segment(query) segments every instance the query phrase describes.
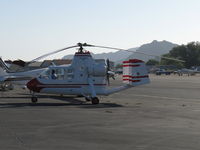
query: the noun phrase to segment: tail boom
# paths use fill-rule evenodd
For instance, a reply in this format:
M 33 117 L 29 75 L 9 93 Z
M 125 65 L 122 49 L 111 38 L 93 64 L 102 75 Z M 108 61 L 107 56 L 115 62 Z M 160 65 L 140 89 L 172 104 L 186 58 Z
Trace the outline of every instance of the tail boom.
M 125 90 L 133 87 L 136 86 L 150 83 L 148 72 L 146 68 L 145 63 L 141 60 L 135 59 L 131 59 L 127 61 L 124 61 L 123 64 L 123 82 L 125 85 L 117 87 L 111 89 L 107 89 L 97 94 L 102 95 L 108 95 Z

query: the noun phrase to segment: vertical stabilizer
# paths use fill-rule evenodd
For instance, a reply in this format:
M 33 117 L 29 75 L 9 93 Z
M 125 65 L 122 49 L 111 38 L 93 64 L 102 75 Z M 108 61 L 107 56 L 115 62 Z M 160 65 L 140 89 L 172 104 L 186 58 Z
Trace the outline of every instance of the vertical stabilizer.
M 0 77 L 3 76 L 7 75 L 7 73 L 5 71 L 5 69 L 4 71 L 2 67 L 0 67 Z
M 131 59 L 127 61 L 124 61 L 123 64 L 123 82 L 132 86 L 136 86 L 149 83 L 150 82 L 147 69 L 146 70 L 146 66 L 144 62 L 144 61 L 137 59 Z
M 6 70 L 6 72 L 10 72 L 9 68 L 8 67 L 2 59 L 0 56 L 0 67 L 2 70 Z

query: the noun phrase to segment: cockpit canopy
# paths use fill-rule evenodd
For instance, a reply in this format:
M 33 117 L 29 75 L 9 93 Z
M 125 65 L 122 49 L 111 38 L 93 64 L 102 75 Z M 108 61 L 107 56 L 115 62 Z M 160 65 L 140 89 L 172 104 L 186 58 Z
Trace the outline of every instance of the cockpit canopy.
M 60 67 L 56 66 L 58 67 L 50 67 L 43 71 L 39 77 L 39 78 L 44 79 L 52 79 L 57 80 L 72 79 L 73 77 L 73 69 L 69 67 Z

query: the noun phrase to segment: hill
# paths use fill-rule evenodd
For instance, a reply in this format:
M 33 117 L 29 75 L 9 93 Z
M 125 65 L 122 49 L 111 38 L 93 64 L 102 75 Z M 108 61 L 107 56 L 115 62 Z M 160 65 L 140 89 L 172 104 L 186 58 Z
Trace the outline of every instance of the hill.
M 163 40 L 165 41 L 159 41 L 155 40 L 150 43 L 145 44 L 139 47 L 133 48 L 128 49 L 128 50 L 133 51 L 142 52 L 147 54 L 160 56 L 169 52 L 173 47 L 177 46 L 179 45 Z M 93 54 L 92 52 L 92 56 L 96 59 L 107 59 L 107 58 L 114 62 L 115 62 L 115 64 L 121 63 L 122 61 L 127 59 L 134 58 L 140 59 L 146 61 L 153 58 L 154 59 L 156 58 L 152 56 L 148 56 L 143 54 L 133 53 L 125 51 L 117 51 L 115 52 L 103 53 L 97 54 Z M 72 59 L 73 57 L 73 55 L 67 55 L 62 58 L 64 59 Z
M 160 56 L 164 54 L 169 53 L 170 50 L 175 47 L 179 45 L 163 40 L 165 41 L 159 41 L 155 40 L 150 43 L 145 44 L 139 47 L 136 51 L 137 52 L 141 52 L 146 54 Z M 148 61 L 150 59 L 158 59 L 156 60 L 160 59 L 159 57 L 151 56 L 146 55 L 137 53 L 135 53 L 131 54 L 128 58 L 135 58 L 140 59 L 144 61 Z

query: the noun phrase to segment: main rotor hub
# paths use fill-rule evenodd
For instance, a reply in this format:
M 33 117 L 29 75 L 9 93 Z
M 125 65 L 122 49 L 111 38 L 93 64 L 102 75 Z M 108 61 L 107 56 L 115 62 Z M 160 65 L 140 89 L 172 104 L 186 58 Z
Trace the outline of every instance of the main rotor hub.
M 86 43 L 77 43 L 77 46 L 79 46 L 78 52 L 80 53 L 84 53 L 83 51 L 84 47 L 83 49 L 84 46 L 90 47 L 94 45 L 90 45 Z
M 81 53 L 83 53 L 83 44 L 82 43 L 78 43 L 77 46 L 79 46 L 78 52 Z

